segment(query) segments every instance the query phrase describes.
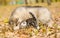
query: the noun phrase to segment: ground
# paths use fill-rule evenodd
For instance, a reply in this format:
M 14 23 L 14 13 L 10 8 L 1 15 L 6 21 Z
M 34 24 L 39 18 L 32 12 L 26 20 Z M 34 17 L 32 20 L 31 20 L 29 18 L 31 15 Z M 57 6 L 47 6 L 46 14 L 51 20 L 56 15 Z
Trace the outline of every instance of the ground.
M 28 30 L 27 28 L 25 29 L 18 30 L 14 31 L 7 25 L 9 24 L 5 22 L 8 21 L 9 18 L 12 12 L 16 7 L 20 6 L 20 5 L 6 6 L 0 6 L 0 38 L 60 38 L 60 28 L 58 25 L 60 25 L 60 2 L 56 2 L 58 3 L 52 3 L 52 5 L 48 6 L 47 5 L 43 3 L 44 4 L 40 4 L 40 6 L 42 6 L 46 7 L 51 11 L 53 20 L 57 23 L 55 25 L 54 23 L 54 28 L 47 28 L 47 31 L 45 26 L 44 28 L 43 25 L 40 30 L 37 30 L 32 27 L 31 26 Z M 59 28 L 57 28 L 58 26 Z M 34 29 L 34 30 L 33 31 L 33 29 Z

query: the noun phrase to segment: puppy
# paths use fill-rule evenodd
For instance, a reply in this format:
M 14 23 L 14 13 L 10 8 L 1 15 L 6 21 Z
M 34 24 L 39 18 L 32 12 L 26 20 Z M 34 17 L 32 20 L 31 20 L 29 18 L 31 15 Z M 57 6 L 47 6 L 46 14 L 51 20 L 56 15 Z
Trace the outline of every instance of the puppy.
M 19 7 L 14 10 L 13 11 L 9 19 L 9 24 L 14 28 L 12 29 L 17 30 L 21 27 L 22 27 L 20 24 L 22 21 L 33 17 L 27 12 L 26 7 Z M 14 21 L 14 19 L 15 19 L 15 20 Z
M 10 23 L 12 23 L 13 24 L 13 22 L 16 22 L 16 24 L 14 23 L 13 27 L 17 29 L 18 28 L 19 29 L 20 27 L 23 27 L 24 28 L 25 26 L 29 26 L 30 24 L 29 23 L 31 23 L 31 25 L 33 25 L 35 27 L 36 25 L 34 25 L 34 24 L 36 24 L 35 22 L 37 21 L 37 26 L 39 22 L 42 22 L 43 24 L 47 24 L 48 26 L 52 26 L 53 23 L 52 23 L 53 21 L 52 21 L 51 12 L 46 8 L 45 7 L 39 7 L 39 6 L 36 6 L 34 7 L 34 6 L 31 7 L 31 6 L 27 6 L 27 7 L 25 7 L 23 6 L 23 7 L 19 7 L 14 10 L 10 17 Z M 36 18 L 36 20 L 34 18 L 32 18 L 33 17 L 32 14 L 34 15 L 35 18 Z M 24 27 L 20 25 L 23 25 L 25 23 Z M 30 11 L 32 14 L 30 14 Z M 15 19 L 15 21 L 13 21 Z M 13 20 L 11 21 L 11 20 Z M 16 20 L 18 20 L 16 21 Z M 30 20 L 32 20 L 30 21 Z M 13 22 L 12 21 L 13 21 Z M 32 22 L 32 23 L 31 23 Z M 33 22 L 34 22 L 34 23 Z M 33 24 L 32 23 L 33 23 Z

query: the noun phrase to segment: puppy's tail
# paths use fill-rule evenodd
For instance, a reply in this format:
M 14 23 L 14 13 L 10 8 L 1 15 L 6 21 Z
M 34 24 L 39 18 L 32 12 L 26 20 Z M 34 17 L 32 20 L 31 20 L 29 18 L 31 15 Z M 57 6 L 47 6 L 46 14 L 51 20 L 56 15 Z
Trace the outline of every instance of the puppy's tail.
M 33 18 L 34 19 L 36 20 L 36 18 L 33 13 L 29 12 L 29 13 Z

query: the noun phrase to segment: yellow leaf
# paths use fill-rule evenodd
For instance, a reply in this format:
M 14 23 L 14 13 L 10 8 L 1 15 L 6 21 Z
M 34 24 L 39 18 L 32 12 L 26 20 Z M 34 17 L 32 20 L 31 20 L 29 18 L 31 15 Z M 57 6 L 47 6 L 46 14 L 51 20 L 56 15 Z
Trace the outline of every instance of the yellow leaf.
M 28 33 L 31 35 L 29 36 L 32 36 L 32 32 Z
M 57 24 L 53 24 L 54 28 L 55 27 L 59 26 Z
M 42 28 L 44 34 L 45 32 L 46 34 L 46 28 Z
M 8 18 L 5 18 L 3 22 L 6 23 L 9 21 Z
M 38 34 L 38 30 L 36 29 L 34 29 L 35 36 L 36 35 Z
M 52 31 L 52 29 L 50 28 L 47 29 L 50 31 Z

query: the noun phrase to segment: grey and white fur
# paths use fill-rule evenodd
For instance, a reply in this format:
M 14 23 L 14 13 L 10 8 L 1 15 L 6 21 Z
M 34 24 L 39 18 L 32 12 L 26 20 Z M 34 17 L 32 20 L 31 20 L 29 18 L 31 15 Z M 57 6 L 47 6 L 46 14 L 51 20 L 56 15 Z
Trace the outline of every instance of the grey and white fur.
M 26 26 L 31 26 L 31 25 L 37 29 L 38 25 L 37 24 L 37 20 L 34 15 L 34 13 L 33 15 L 30 11 L 29 13 L 32 17 L 32 18 L 27 19 L 21 22 L 20 24 L 23 26 L 26 25 L 24 26 L 28 25 Z M 20 25 L 20 27 L 21 27 L 21 26 Z
M 29 6 L 25 7 L 27 6 L 22 6 L 24 7 L 19 7 L 15 9 L 11 15 L 9 23 L 12 24 L 13 24 L 13 28 L 16 30 L 20 28 L 20 27 L 24 27 L 23 28 L 29 25 L 30 20 L 32 20 L 31 22 L 35 21 L 36 22 L 37 19 L 37 24 L 37 26 L 40 21 L 44 24 L 47 24 L 48 26 L 52 26 L 53 22 L 52 20 L 51 13 L 47 8 L 43 7 L 35 6 L 36 7 L 32 6 L 33 7 Z M 36 19 L 36 20 L 33 20 L 33 19 L 32 16 L 33 18 L 32 13 L 34 15 Z M 35 28 L 36 25 L 32 24 Z M 21 25 L 25 24 L 24 26 Z M 30 14 L 31 12 L 32 14 Z M 28 24 L 26 24 L 26 23 L 27 23 Z M 36 23 L 35 23 L 35 24 L 36 24 Z

